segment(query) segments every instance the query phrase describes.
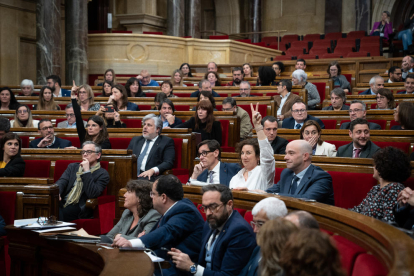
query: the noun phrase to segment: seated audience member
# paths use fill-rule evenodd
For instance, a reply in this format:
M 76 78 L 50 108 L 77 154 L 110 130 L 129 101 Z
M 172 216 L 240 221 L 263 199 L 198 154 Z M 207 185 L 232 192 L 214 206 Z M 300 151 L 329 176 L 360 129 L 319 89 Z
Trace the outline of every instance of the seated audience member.
M 248 63 L 244 63 L 242 66 L 243 72 L 243 78 L 248 77 L 253 77 L 253 70 L 252 66 Z
M 72 97 L 72 105 L 74 112 L 76 120 L 76 127 L 81 146 L 85 141 L 92 141 L 99 145 L 103 149 L 111 149 L 111 144 L 109 140 L 109 136 L 103 118 L 95 115 L 88 118 L 86 126 L 83 123 L 80 106 L 78 104 L 76 100 L 76 95 L 72 93 L 71 99 Z
M 401 82 L 402 80 L 402 71 L 400 67 L 394 66 L 388 70 L 388 77 L 389 75 L 388 83 Z
M 351 87 L 350 84 L 344 75 L 341 75 L 341 68 L 338 62 L 337 61 L 333 61 L 328 65 L 327 74 L 328 72 L 330 78 L 332 78 L 333 82 L 335 88 L 342 88 L 345 93 L 349 93 L 351 91 Z
M 414 24 L 414 12 L 409 18 L 408 15 L 404 23 L 404 28 L 402 31 L 398 32 L 397 36 L 398 40 L 402 40 L 403 46 L 403 54 L 414 54 L 413 36 Z
M 57 124 L 57 128 L 76 128 L 76 119 L 73 108 L 72 104 L 68 104 L 65 108 L 65 115 L 67 119 L 66 121 L 63 121 Z M 87 122 L 85 121 L 83 121 L 84 126 L 86 126 Z M 105 88 L 105 84 L 104 82 L 104 86 Z
M 299 85 L 305 88 L 308 92 L 308 107 L 311 111 L 312 110 L 316 109 L 316 104 L 320 104 L 321 100 L 319 94 L 319 93 L 315 85 L 309 82 L 307 82 L 307 75 L 304 70 L 299 69 L 295 70 L 292 74 L 292 84 L 295 85 Z
M 175 98 L 179 97 L 175 95 L 173 93 L 173 84 L 168 80 L 163 82 L 162 81 L 161 87 L 160 85 L 161 90 L 166 96 L 168 98 Z
M 113 69 L 107 69 L 104 74 L 104 81 L 108 81 L 112 83 L 112 84 L 116 84 L 116 75 Z M 102 86 L 103 84 L 104 83 L 99 83 L 98 86 Z
M 201 133 L 201 141 L 214 139 L 214 140 L 218 141 L 221 146 L 222 142 L 222 130 L 220 121 L 216 121 L 213 112 L 213 107 L 210 101 L 206 100 L 201 100 L 203 101 L 198 102 L 196 106 L 196 110 L 194 116 L 185 122 L 173 128 L 191 128 L 193 132 Z
M 21 92 L 19 95 L 20 96 L 37 96 L 34 92 L 34 86 L 33 81 L 28 79 L 24 79 L 20 84 Z
M 143 86 L 159 86 L 158 82 L 154 81 L 156 80 L 151 80 L 151 76 L 147 70 L 143 70 L 139 73 L 141 74 L 136 77 L 140 82 L 140 85 Z
M 112 89 L 113 83 L 109 81 L 105 80 L 102 84 L 102 95 L 100 96 L 104 97 L 108 97 L 112 95 Z
M 303 140 L 294 140 L 289 143 L 286 148 L 286 154 L 285 158 L 287 168 L 282 171 L 279 182 L 265 191 L 268 193 L 272 193 L 284 196 L 299 198 L 305 198 L 310 199 L 327 204 L 334 205 L 334 193 L 332 185 L 332 177 L 326 172 L 319 167 L 312 165 L 312 148 L 309 143 Z
M 380 88 L 382 89 L 379 89 L 376 97 L 377 107 L 377 109 L 384 110 L 394 109 L 395 107 L 394 97 L 392 92 L 388 89 L 384 88 Z
M 255 97 L 255 96 L 250 94 L 251 92 L 251 86 L 249 82 L 247 81 L 242 81 L 239 86 L 240 88 L 240 94 L 234 97 Z
M 251 103 L 251 109 L 254 125 L 257 135 L 257 139 L 250 139 L 242 141 L 236 145 L 236 151 L 240 159 L 240 162 L 243 167 L 230 181 L 230 189 L 249 190 L 261 189 L 263 190 L 272 186 L 274 182 L 275 166 L 275 160 L 273 154 L 273 149 L 264 132 L 261 123 L 262 117 L 258 110 L 258 102 L 255 110 Z
M 370 140 L 370 132 L 368 120 L 360 118 L 357 118 L 351 122 L 349 130 L 349 135 L 353 141 L 346 145 L 339 147 L 337 153 L 337 157 L 367 158 L 372 158 L 373 154 L 381 149 Z
M 200 163 L 194 166 L 193 172 L 189 180 L 188 179 L 188 184 L 204 185 L 211 184 L 222 184 L 228 186 L 232 178 L 241 168 L 239 164 L 235 163 L 227 163 L 221 162 L 221 148 L 219 143 L 215 140 L 205 140 L 198 144 L 197 149 L 197 155 L 200 159 Z
M 216 72 L 210 71 L 212 72 L 208 72 L 204 75 L 204 79 L 207 79 L 209 81 L 212 88 L 216 86 L 221 86 L 221 82 L 219 77 L 217 73 L 218 72 Z
M 46 78 L 47 82 L 47 86 L 51 88 L 53 93 L 53 96 L 56 97 L 70 97 L 71 93 L 71 91 L 70 90 L 62 89 L 61 86 L 61 80 L 59 76 L 55 75 L 51 75 L 47 77 Z
M 298 231 L 299 231 L 298 227 L 291 222 L 282 218 L 276 218 L 276 219 L 268 221 L 257 235 L 257 242 L 260 247 L 261 251 L 260 269 L 260 275 L 273 276 L 280 276 L 284 275 L 283 270 L 279 265 L 279 261 L 281 257 L 281 253 L 290 236 Z
M 258 73 L 257 82 L 258 86 L 275 86 L 276 84 L 275 77 L 276 79 L 276 74 L 274 70 L 270 67 L 266 66 L 261 66 L 260 68 L 259 66 Z
M 267 138 L 273 149 L 274 154 L 285 154 L 286 147 L 288 143 L 289 142 L 285 139 L 281 137 L 277 136 L 278 124 L 278 123 L 275 117 L 271 116 L 266 116 L 262 119 L 261 123 L 264 129 L 263 130 Z
M 353 121 L 358 118 L 362 119 L 366 119 L 366 105 L 363 101 L 357 100 L 353 100 L 350 105 L 350 109 L 348 111 L 350 115 L 350 118 L 351 122 L 347 122 L 342 123 L 340 127 L 340 129 L 349 129 L 352 121 Z M 374 130 L 381 130 L 381 126 L 375 123 L 368 122 L 369 129 Z
M 113 245 L 119 247 L 144 247 L 155 251 L 157 256 L 166 259 L 170 263 L 171 268 L 162 270 L 162 275 L 181 275 L 176 266 L 168 256 L 166 251 L 161 248 L 176 249 L 188 255 L 192 262 L 197 262 L 201 248 L 204 221 L 200 213 L 191 201 L 187 198 L 183 198 L 184 194 L 182 184 L 176 176 L 170 174 L 161 176 L 152 186 L 151 196 L 153 201 L 153 207 L 162 217 L 152 231 L 136 239 L 128 240 L 122 237 L 115 238 Z
M 71 90 L 71 92 L 72 102 L 74 98 L 75 99 L 77 100 L 77 105 L 80 106 L 81 111 L 97 111 L 101 108 L 99 103 L 94 103 L 94 94 L 92 88 L 87 84 L 82 85 L 78 88 L 73 80 L 73 86 Z
M 2 236 L 6 236 L 7 234 L 6 230 L 4 229 L 6 225 L 6 224 L 2 216 L 0 214 L 0 237 Z
M 222 111 L 229 111 L 236 112 L 237 116 L 240 117 L 240 138 L 241 140 L 246 139 L 251 136 L 252 136 L 252 126 L 249 114 L 243 109 L 238 106 L 235 99 L 231 97 L 226 97 L 222 102 Z
M 409 56 L 407 55 L 402 59 L 402 63 L 401 67 L 402 71 L 402 79 L 404 82 L 407 76 L 407 75 L 414 72 L 414 57 Z
M 408 74 L 405 80 L 404 84 L 406 91 L 397 92 L 397 94 L 414 94 L 414 74 Z
M 299 211 L 294 211 L 285 216 L 285 219 L 290 221 L 293 223 L 300 229 L 308 228 L 309 229 L 315 229 L 319 230 L 319 224 L 315 218 L 308 212 L 306 211 L 301 210 Z
M 414 130 L 414 120 L 413 116 L 414 112 L 414 103 L 404 101 L 399 103 L 394 112 L 394 120 L 400 124 L 401 125 L 396 125 L 391 127 L 391 130 Z
M 301 70 L 306 71 L 306 61 L 303 59 L 298 59 L 296 62 L 295 66 L 295 70 Z M 307 72 L 307 77 L 309 77 L 313 76 L 313 74 L 309 72 Z
M 247 222 L 237 211 L 233 209 L 233 196 L 231 190 L 226 186 L 219 184 L 212 184 L 202 187 L 202 209 L 208 218 L 204 225 L 202 238 L 201 251 L 199 255 L 198 262 L 193 262 L 187 254 L 176 248 L 172 248 L 168 254 L 171 255 L 173 262 L 176 263 L 178 269 L 197 275 L 238 275 L 248 261 L 252 252 L 256 246 L 255 236 L 250 226 Z
M 154 107 L 150 110 L 159 110 L 159 109 L 160 101 L 161 103 L 164 99 L 168 99 L 167 98 L 166 94 L 162 93 L 157 93 L 155 97 L 154 98 Z
M 225 85 L 228 86 L 240 86 L 240 84 L 244 79 L 242 72 L 244 70 L 240 67 L 234 67 L 232 71 L 233 81 L 230 82 Z
M 10 88 L 6 87 L 2 87 L 1 89 L 0 87 L 0 99 L 1 105 L 0 110 L 16 110 L 19 105 L 18 101 L 17 101 L 13 92 L 12 92 Z
M 69 141 L 55 136 L 54 133 L 54 128 L 52 122 L 48 119 L 42 119 L 38 124 L 38 132 L 41 136 L 41 137 L 30 142 L 29 147 L 30 148 L 62 148 L 71 147 L 72 143 Z
M 218 67 L 216 63 L 214 62 L 209 62 L 207 65 L 207 72 L 214 72 L 218 73 L 219 77 L 221 78 L 225 78 L 228 77 L 224 74 L 219 74 L 218 71 Z
M 10 132 L 10 128 L 11 126 L 10 121 L 6 118 L 2 116 L 0 116 L 0 140 L 5 134 Z
M 379 37 L 384 38 L 387 40 L 389 39 L 389 35 L 393 33 L 392 23 L 390 21 L 390 12 L 386 11 L 384 11 L 381 17 L 381 21 L 377 22 L 375 22 L 372 29 L 370 33 L 370 36 L 381 36 Z
M 282 62 L 278 61 L 279 62 L 275 62 L 272 64 L 272 68 L 275 72 L 277 77 L 280 77 L 283 72 L 285 68 L 284 64 Z
M 138 79 L 136 78 L 129 78 L 126 83 L 124 88 L 125 88 L 128 97 L 146 97 L 146 95 L 142 90 L 141 86 Z M 123 85 L 118 84 L 117 87 L 121 86 Z M 112 89 L 114 86 L 116 85 L 112 85 Z M 113 90 L 111 94 L 113 95 Z
M 300 99 L 299 99 L 292 105 L 291 109 L 292 117 L 283 120 L 282 127 L 282 128 L 293 129 L 301 129 L 304 123 L 305 122 L 309 120 L 313 120 L 317 122 L 323 130 L 325 127 L 323 123 L 320 119 L 313 116 L 307 114 L 306 106 L 304 102 Z
M 26 105 L 20 105 L 16 110 L 14 117 L 14 119 L 10 121 L 10 124 L 11 128 L 23 127 L 32 128 L 37 128 L 39 123 L 39 120 L 33 120 L 30 108 Z
M 0 166 L 0 177 L 23 177 L 25 170 L 25 163 L 21 156 L 20 156 L 22 144 L 20 138 L 17 134 L 13 133 L 6 133 L 1 140 L 1 146 L 2 148 L 0 158 L 1 159 Z
M 402 183 L 406 181 L 411 175 L 411 169 L 409 157 L 401 150 L 393 147 L 386 147 L 373 154 L 374 168 L 373 178 L 377 180 L 380 183 L 371 188 L 366 197 L 359 205 L 352 208 L 350 210 L 358 213 L 389 222 L 394 222 L 394 218 L 393 209 L 397 202 L 398 195 L 405 187 Z
M 165 171 L 173 168 L 175 156 L 175 148 L 173 139 L 169 137 L 161 135 L 162 129 L 162 122 L 160 118 L 154 114 L 147 114 L 142 120 L 142 136 L 137 136 L 132 139 L 127 149 L 132 149 L 133 153 L 137 156 L 137 169 L 138 179 L 148 179 L 153 182 L 158 176 L 163 174 Z
M 337 152 L 335 145 L 325 142 L 321 138 L 321 132 L 322 130 L 317 122 L 312 120 L 309 120 L 305 122 L 300 131 L 300 139 L 307 141 L 311 145 L 312 149 L 312 155 L 320 155 L 330 157 L 335 157 Z
M 54 98 L 52 91 L 52 90 L 53 89 L 48 86 L 43 86 L 40 91 L 38 103 L 37 105 L 34 105 L 33 110 L 43 110 L 47 111 L 54 110 L 60 110 L 60 106 L 55 103 Z
M 154 208 L 150 194 L 152 190 L 152 183 L 145 180 L 130 180 L 126 186 L 126 192 L 124 195 L 124 207 L 126 208 L 122 214 L 121 218 L 111 231 L 106 236 L 113 240 L 118 237 L 122 237 L 128 240 L 138 238 L 151 232 L 151 231 L 158 222 L 160 215 Z
M 197 102 L 199 102 L 203 100 L 207 100 L 208 101 L 212 104 L 214 112 L 215 111 L 219 111 L 216 108 L 216 103 L 214 98 L 211 92 L 209 91 L 201 91 L 198 96 L 197 98 Z M 192 111 L 195 111 L 196 109 L 196 107 L 193 107 Z
M 282 200 L 272 197 L 267 198 L 263 199 L 256 204 L 252 210 L 253 220 L 249 223 L 253 226 L 253 230 L 256 234 L 256 240 L 258 240 L 258 235 L 265 224 L 270 221 L 274 221 L 278 218 L 283 217 L 287 214 L 287 209 L 285 204 Z M 262 257 L 261 252 L 260 246 L 256 246 L 256 247 L 251 255 L 248 263 L 244 267 L 238 276 L 254 276 L 259 275 L 259 263 Z M 282 223 L 284 222 L 276 221 Z M 269 230 L 269 228 L 266 229 Z
M 60 202 L 59 207 L 59 220 L 66 221 L 66 222 L 78 219 L 85 219 L 93 217 L 93 210 L 89 208 L 86 208 L 86 201 L 92 198 L 96 198 L 100 196 L 108 184 L 110 180 L 108 172 L 100 166 L 100 161 L 102 152 L 102 148 L 97 144 L 91 141 L 87 141 L 82 144 L 82 151 L 81 153 L 83 161 L 80 163 L 70 163 L 67 168 L 60 178 L 56 183 L 59 188 L 59 198 Z
M 177 70 L 174 70 L 171 76 L 171 81 L 173 84 L 173 86 L 186 87 L 187 87 L 187 85 L 183 83 L 184 77 L 184 76 L 181 70 L 179 69 L 175 69 Z
M 182 124 L 182 120 L 174 115 L 172 114 L 175 112 L 175 108 L 173 102 L 169 99 L 165 99 L 160 103 L 159 110 L 160 114 L 159 118 L 162 120 L 163 128 L 173 128 L 178 125 Z
M 138 111 L 140 110 L 138 106 L 134 103 L 128 101 L 128 96 L 125 87 L 120 84 L 117 84 L 112 87 L 112 94 L 109 98 L 108 100 L 108 104 L 112 104 L 116 107 L 118 111 L 126 111 L 124 110 L 131 111 Z
M 414 209 L 410 208 L 414 206 L 414 191 L 410 187 L 406 187 L 398 194 L 397 203 L 393 209 L 393 213 L 396 222 L 398 226 L 409 230 L 413 230 L 414 226 Z M 411 153 L 411 161 L 413 161 L 412 155 Z
M 322 108 L 322 110 L 333 110 L 337 111 L 344 110 L 348 110 L 351 108 L 347 105 L 345 105 L 346 101 L 346 95 L 343 89 L 338 87 L 334 89 L 330 92 L 331 104 L 332 105 Z
M 117 107 L 115 106 L 111 103 L 112 104 L 108 104 L 105 106 L 101 106 L 100 110 L 94 115 L 99 116 L 104 120 L 104 121 L 107 128 L 125 128 L 127 127 L 125 123 L 123 123 L 120 119 L 120 115 L 117 110 Z M 113 108 L 113 112 L 109 112 L 108 108 Z
M 277 118 L 279 121 L 283 121 L 283 120 L 292 116 L 292 114 L 291 109 L 293 104 L 298 100 L 300 100 L 299 96 L 293 93 L 291 93 L 292 86 L 292 82 L 290 80 L 284 79 L 279 82 L 277 86 L 277 90 L 278 96 L 274 96 L 275 106 L 277 110 Z
M 183 74 L 183 77 L 193 77 L 193 74 L 192 76 L 190 65 L 188 63 L 185 63 L 181 64 L 181 65 L 179 69 L 182 71 Z
M 377 75 L 373 77 L 372 77 L 369 82 L 370 88 L 366 90 L 359 94 L 360 95 L 376 95 L 379 89 L 384 88 L 384 80 L 381 76 Z
M 342 265 L 339 252 L 331 240 L 330 236 L 316 229 L 300 229 L 300 230 L 292 234 L 289 238 L 281 253 L 279 264 L 283 270 L 285 276 L 305 276 L 318 275 L 341 276 L 345 276 L 346 274 L 342 267 Z
M 198 84 L 199 90 L 195 91 L 196 92 L 191 93 L 190 97 L 198 97 L 201 91 L 209 91 L 212 93 L 213 97 L 220 97 L 220 95 L 213 90 L 212 91 L 211 85 L 209 80 L 205 79 L 202 79 Z

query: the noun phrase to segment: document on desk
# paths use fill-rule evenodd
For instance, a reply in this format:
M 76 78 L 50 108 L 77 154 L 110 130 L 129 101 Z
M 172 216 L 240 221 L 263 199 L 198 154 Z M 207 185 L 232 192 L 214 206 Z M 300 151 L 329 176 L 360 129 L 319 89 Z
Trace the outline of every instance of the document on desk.
M 34 230 L 34 232 L 40 233 L 44 233 L 58 231 L 65 231 L 76 230 L 76 228 L 72 227 L 63 227 L 59 228 L 52 228 L 41 230 Z
M 47 224 L 43 225 L 38 223 L 38 218 L 30 218 L 32 219 L 27 219 L 15 220 L 14 222 L 14 226 L 18 228 L 22 228 L 32 230 L 38 230 L 54 228 L 60 228 L 65 227 L 72 226 L 76 225 L 76 223 L 64 222 L 60 222 L 59 220 L 58 224 Z
M 161 262 L 165 261 L 164 259 L 153 255 L 149 252 L 144 251 L 150 258 L 152 262 Z

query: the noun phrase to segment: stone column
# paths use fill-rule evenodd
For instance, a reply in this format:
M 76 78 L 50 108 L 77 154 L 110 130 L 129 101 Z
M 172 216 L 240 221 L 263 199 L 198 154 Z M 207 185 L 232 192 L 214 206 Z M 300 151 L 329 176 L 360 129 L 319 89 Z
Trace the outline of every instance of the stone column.
M 325 0 L 325 33 L 340 32 L 342 31 L 342 0 Z
M 61 69 L 61 33 L 60 29 L 61 19 L 61 0 L 37 0 L 36 11 L 36 83 L 41 85 L 46 84 L 46 77 L 53 74 L 56 75 L 60 75 Z
M 185 0 L 168 0 L 167 8 L 168 12 L 167 21 L 167 35 L 173 36 L 177 36 L 179 37 L 184 36 L 185 32 Z
M 194 38 L 201 38 L 200 30 L 201 20 L 201 0 L 187 0 L 186 10 L 187 14 L 186 21 L 187 21 L 186 28 L 186 36 L 191 36 Z
M 252 32 L 259 32 L 262 30 L 261 27 L 261 9 L 262 1 L 260 0 L 251 0 L 250 3 L 250 15 L 249 13 L 250 21 L 250 28 Z M 251 37 L 253 43 L 260 42 L 261 34 L 252 34 Z
M 72 80 L 74 80 L 78 86 L 87 83 L 88 77 L 88 63 L 87 54 L 88 32 L 88 23 L 87 1 L 83 0 L 65 0 L 65 59 L 66 63 L 65 72 L 66 85 L 72 85 Z
M 369 31 L 371 27 L 371 21 L 370 17 L 371 13 L 371 1 L 369 0 L 355 0 L 356 19 L 355 26 L 355 30 L 363 30 L 369 32 Z

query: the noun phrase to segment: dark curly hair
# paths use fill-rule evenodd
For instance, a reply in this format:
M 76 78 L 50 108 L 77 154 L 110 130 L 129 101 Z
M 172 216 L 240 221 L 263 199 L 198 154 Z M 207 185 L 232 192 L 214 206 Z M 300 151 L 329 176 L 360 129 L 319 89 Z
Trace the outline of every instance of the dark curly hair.
M 411 176 L 411 172 L 412 168 L 410 164 L 410 160 L 408 155 L 401 150 L 393 147 L 387 147 L 381 149 L 373 155 L 374 165 L 380 177 L 385 180 L 388 181 L 403 183 L 405 181 Z
M 251 145 L 254 149 L 256 157 L 260 157 L 260 148 L 257 139 L 253 138 L 249 139 L 247 139 L 240 142 L 236 145 L 236 152 L 238 155 L 240 160 L 240 164 L 243 168 L 243 165 L 241 159 L 241 152 L 244 146 L 247 145 Z M 258 164 L 260 164 L 260 161 L 258 161 Z
M 139 217 L 141 218 L 146 215 L 149 211 L 149 210 L 153 208 L 152 199 L 150 196 L 150 194 L 152 190 L 152 184 L 150 181 L 144 180 L 131 180 L 127 183 L 126 188 L 128 192 L 134 192 L 139 200 L 138 213 Z
M 258 78 L 260 81 L 261 86 L 269 86 L 274 85 L 274 81 L 276 77 L 276 73 L 275 72 L 271 67 L 265 66 L 261 66 L 258 70 Z

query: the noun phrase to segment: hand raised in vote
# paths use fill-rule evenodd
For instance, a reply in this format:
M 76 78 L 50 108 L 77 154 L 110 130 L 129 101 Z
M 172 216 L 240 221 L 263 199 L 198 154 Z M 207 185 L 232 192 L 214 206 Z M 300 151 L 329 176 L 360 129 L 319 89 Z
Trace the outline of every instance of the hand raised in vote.
M 193 263 L 188 255 L 175 248 L 171 248 L 171 251 L 168 252 L 169 256 L 170 254 L 173 261 L 173 263 L 175 263 L 177 268 L 186 271 L 190 271 L 190 266 L 191 266 L 195 263 Z
M 113 243 L 112 246 L 115 247 L 132 247 L 132 245 L 130 241 L 121 236 L 115 238 Z
M 77 97 L 76 93 L 79 89 L 79 87 L 77 87 L 74 80 L 73 81 L 73 85 L 71 89 L 71 98 L 73 99 L 77 99 Z

